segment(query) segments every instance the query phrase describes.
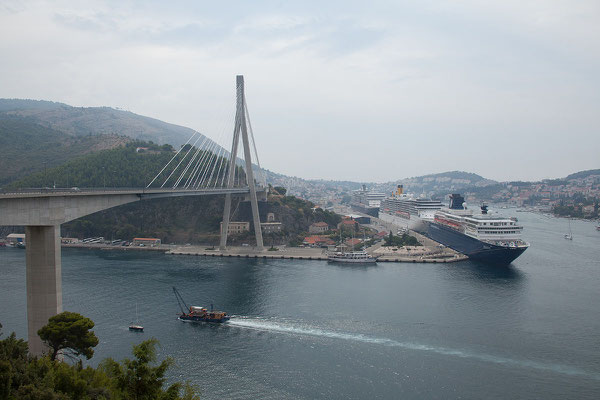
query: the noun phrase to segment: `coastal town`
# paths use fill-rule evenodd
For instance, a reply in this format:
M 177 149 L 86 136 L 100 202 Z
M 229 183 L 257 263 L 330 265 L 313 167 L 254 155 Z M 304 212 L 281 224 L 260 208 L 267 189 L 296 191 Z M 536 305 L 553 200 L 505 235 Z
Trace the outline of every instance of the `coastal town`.
M 467 179 L 455 172 L 456 177 L 452 177 L 451 173 L 446 173 L 407 179 L 385 183 L 367 183 L 366 185 L 370 190 L 386 195 L 394 191 L 398 184 L 403 184 L 406 190 L 425 197 L 437 198 L 445 202 L 445 194 L 456 192 L 462 192 L 468 204 L 478 204 L 484 201 L 509 207 L 519 207 L 531 210 L 553 213 L 558 216 L 568 216 L 582 218 L 598 218 L 598 206 L 600 199 L 600 170 L 592 170 L 575 173 L 561 179 L 548 179 L 537 182 L 497 182 L 485 179 Z M 358 189 L 361 184 L 348 182 L 308 180 L 280 176 L 274 180 L 275 184 L 286 184 L 290 193 L 313 202 L 321 207 L 335 211 L 341 210 L 352 201 L 352 191 Z

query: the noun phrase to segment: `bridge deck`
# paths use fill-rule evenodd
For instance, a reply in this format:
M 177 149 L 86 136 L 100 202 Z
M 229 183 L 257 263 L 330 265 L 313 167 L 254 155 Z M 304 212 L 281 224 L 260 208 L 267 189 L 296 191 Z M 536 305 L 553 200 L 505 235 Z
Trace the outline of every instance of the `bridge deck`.
M 244 194 L 249 193 L 249 187 L 242 187 L 240 188 L 183 189 L 161 188 L 87 188 L 83 189 L 53 188 L 49 189 L 43 188 L 24 189 L 20 190 L 4 192 L 0 192 L 0 199 L 15 198 L 57 197 L 66 196 L 92 196 L 115 195 L 137 195 L 141 197 L 173 197 L 191 195 L 197 195 L 234 194 Z M 264 188 L 257 188 L 257 191 L 264 191 Z

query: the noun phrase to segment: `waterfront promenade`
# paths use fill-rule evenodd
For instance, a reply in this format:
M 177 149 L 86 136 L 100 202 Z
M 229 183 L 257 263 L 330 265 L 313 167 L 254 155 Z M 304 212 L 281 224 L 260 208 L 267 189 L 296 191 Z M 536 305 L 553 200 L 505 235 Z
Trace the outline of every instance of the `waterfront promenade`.
M 122 246 L 113 246 L 105 244 L 91 244 L 75 243 L 73 244 L 62 244 L 63 248 L 82 248 L 106 250 L 141 251 L 160 251 L 172 255 L 204 256 L 211 257 L 257 258 L 266 259 L 326 260 L 327 259 L 326 249 L 316 248 L 278 247 L 274 250 L 266 249 L 258 252 L 254 247 L 238 246 L 230 246 L 224 252 L 217 247 L 202 245 L 185 246 L 171 245 L 162 245 L 154 247 Z M 468 258 L 447 248 L 441 249 L 437 246 L 426 245 L 417 247 L 413 246 L 397 248 L 393 247 L 388 248 L 377 244 L 367 249 L 368 254 L 378 257 L 379 262 L 441 263 L 463 261 Z
M 269 250 L 257 251 L 251 247 L 234 247 L 230 246 L 226 251 L 222 251 L 217 248 L 202 246 L 184 246 L 169 250 L 166 254 L 198 256 L 275 259 L 320 260 L 327 260 L 327 250 L 319 248 L 303 248 L 289 247 L 277 248 L 277 250 Z M 468 258 L 449 249 L 441 249 L 437 246 L 433 247 L 429 246 L 394 248 L 390 248 L 382 247 L 381 244 L 377 244 L 367 249 L 367 252 L 372 255 L 378 257 L 378 262 L 401 262 L 424 263 L 442 263 L 462 261 Z

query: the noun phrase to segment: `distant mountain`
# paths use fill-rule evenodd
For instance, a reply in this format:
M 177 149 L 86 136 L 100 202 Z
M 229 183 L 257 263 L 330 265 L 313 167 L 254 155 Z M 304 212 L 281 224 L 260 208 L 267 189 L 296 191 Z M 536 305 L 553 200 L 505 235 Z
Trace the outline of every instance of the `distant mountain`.
M 566 181 L 577 179 L 584 179 L 591 176 L 600 176 L 600 169 L 592 169 L 594 170 L 590 170 L 580 171 L 569 175 L 563 180 L 568 180 Z
M 159 144 L 167 143 L 177 147 L 186 142 L 193 133 L 192 129 L 168 123 L 152 118 L 143 116 L 127 111 L 115 109 L 108 107 L 73 107 L 66 104 L 48 101 L 44 101 L 20 99 L 0 99 L 0 116 L 8 116 L 27 119 L 31 122 L 76 137 L 95 135 L 114 135 L 127 136 L 137 140 L 152 141 Z
M 438 197 L 453 192 L 458 192 L 466 188 L 477 187 L 483 187 L 495 184 L 498 182 L 483 177 L 474 173 L 459 171 L 451 171 L 446 172 L 402 179 L 397 181 L 374 185 L 374 189 L 385 193 L 389 193 L 395 191 L 398 185 L 403 185 L 405 192 L 411 192 L 417 194 L 424 194 L 428 196 Z

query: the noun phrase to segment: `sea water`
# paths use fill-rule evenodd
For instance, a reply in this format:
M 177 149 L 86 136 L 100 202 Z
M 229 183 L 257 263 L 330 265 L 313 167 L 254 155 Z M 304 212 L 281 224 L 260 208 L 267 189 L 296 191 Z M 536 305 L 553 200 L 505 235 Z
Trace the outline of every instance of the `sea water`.
M 168 373 L 171 380 L 189 380 L 201 389 L 203 398 L 262 399 L 492 399 L 496 398 L 591 399 L 600 398 L 600 234 L 590 222 L 572 221 L 573 241 L 564 240 L 569 221 L 531 213 L 517 213 L 531 247 L 509 267 L 488 266 L 470 262 L 443 264 L 382 263 L 368 266 L 338 265 L 320 261 L 239 259 L 165 255 L 154 252 L 63 249 L 63 309 L 81 313 L 96 322 L 94 330 L 100 341 L 90 362 L 93 366 L 105 357 L 120 359 L 131 354 L 131 346 L 147 338 L 159 339 L 158 357 L 173 357 L 175 363 Z M 25 251 L 17 249 L 0 249 L 0 321 L 5 335 L 12 331 L 26 338 Z M 177 321 L 178 304 L 171 287 L 176 286 L 188 305 L 214 307 L 235 316 L 226 324 L 190 324 Z M 128 325 L 136 319 L 136 305 L 144 333 L 128 332 Z

